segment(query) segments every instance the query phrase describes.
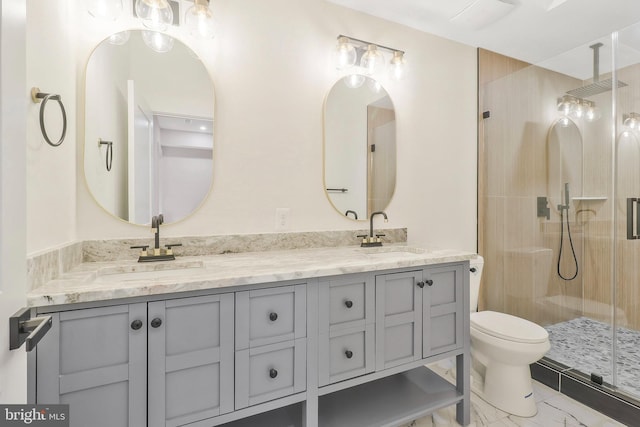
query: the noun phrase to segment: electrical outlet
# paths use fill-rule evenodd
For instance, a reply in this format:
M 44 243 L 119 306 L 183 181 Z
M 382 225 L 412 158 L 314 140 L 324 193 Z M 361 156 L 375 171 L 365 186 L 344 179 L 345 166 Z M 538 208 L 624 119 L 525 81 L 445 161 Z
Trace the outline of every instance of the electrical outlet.
M 290 208 L 276 208 L 275 231 L 285 231 L 289 229 L 290 223 L 289 225 L 290 219 Z

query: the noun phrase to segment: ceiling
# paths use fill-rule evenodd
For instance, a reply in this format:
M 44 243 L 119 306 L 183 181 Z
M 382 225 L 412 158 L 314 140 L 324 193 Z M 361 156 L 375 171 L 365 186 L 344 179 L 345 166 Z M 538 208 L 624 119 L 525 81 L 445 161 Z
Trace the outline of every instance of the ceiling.
M 593 71 L 592 50 L 588 47 L 598 40 L 604 44 L 600 52 L 600 72 L 605 73 L 611 70 L 611 33 L 638 24 L 620 32 L 620 53 L 618 59 L 618 67 L 640 62 L 640 0 L 327 0 L 333 3 L 357 10 L 468 45 L 479 47 L 583 79 L 591 78 Z

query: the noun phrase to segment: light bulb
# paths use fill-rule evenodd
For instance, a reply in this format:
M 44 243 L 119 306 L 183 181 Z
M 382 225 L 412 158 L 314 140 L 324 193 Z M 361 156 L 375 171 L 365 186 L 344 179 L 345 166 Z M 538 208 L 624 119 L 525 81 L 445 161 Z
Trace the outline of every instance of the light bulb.
M 336 69 L 341 70 L 348 68 L 356 64 L 357 57 L 357 53 L 355 47 L 348 41 L 350 40 L 346 37 L 343 36 L 338 38 L 338 43 L 335 49 L 333 54 L 334 58 L 334 62 Z
M 638 123 L 639 125 L 637 118 L 634 116 L 630 116 L 624 120 L 623 125 L 633 130 L 634 129 L 638 128 Z
M 215 30 L 213 15 L 209 6 L 209 0 L 195 0 L 193 5 L 187 11 L 185 15 L 185 24 L 191 35 L 200 39 L 212 39 L 215 34 L 214 30 Z
M 599 108 L 594 105 L 592 105 L 586 108 L 585 118 L 588 122 L 592 122 L 597 120 L 601 118 L 601 112 Z
M 109 36 L 108 40 L 110 44 L 117 45 L 122 45 L 126 44 L 130 37 L 130 32 L 128 31 L 124 31 L 116 33 L 115 33 L 110 36 Z
M 90 15 L 96 18 L 109 21 L 113 21 L 119 18 L 122 13 L 123 9 L 123 5 L 122 0 L 87 0 L 87 10 Z
M 406 77 L 407 69 L 407 65 L 406 60 L 404 57 L 404 53 L 400 51 L 395 51 L 392 58 L 390 62 L 390 71 L 389 69 L 391 79 L 398 81 L 402 80 Z
M 343 79 L 345 84 L 348 88 L 355 89 L 361 87 L 364 83 L 366 78 L 362 75 L 356 74 L 352 74 L 347 76 Z
M 163 31 L 167 29 L 169 25 L 173 23 L 173 11 L 168 0 L 136 0 L 135 8 L 138 18 L 142 20 L 144 26 L 151 29 Z
M 365 74 L 372 75 L 377 72 L 381 70 L 384 66 L 384 57 L 377 49 L 377 45 L 369 45 L 366 52 L 362 56 L 360 64 L 364 69 Z
M 150 48 L 156 52 L 160 53 L 164 53 L 169 52 L 172 48 L 174 43 L 174 39 L 170 36 L 156 31 L 143 31 L 142 36 L 144 43 Z
M 584 106 L 582 104 L 576 103 L 572 105 L 572 106 L 569 113 L 570 116 L 576 119 L 580 119 L 584 116 L 585 110 Z
M 370 90 L 374 93 L 379 93 L 382 91 L 382 87 L 381 83 L 374 79 L 370 78 L 366 78 L 367 84 Z

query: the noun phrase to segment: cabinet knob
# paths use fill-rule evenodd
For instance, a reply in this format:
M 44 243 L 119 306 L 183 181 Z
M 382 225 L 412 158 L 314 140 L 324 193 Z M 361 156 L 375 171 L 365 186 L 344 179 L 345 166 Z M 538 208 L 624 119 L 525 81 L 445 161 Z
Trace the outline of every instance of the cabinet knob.
M 278 317 L 278 314 L 274 312 L 271 312 L 269 315 L 269 319 L 272 321 L 276 321 Z
M 425 282 L 421 281 L 419 282 L 417 282 L 417 286 L 421 288 L 424 288 L 425 284 Z
M 350 300 L 346 300 L 348 301 L 345 301 L 345 306 L 348 308 L 352 308 L 353 304 L 354 303 Z
M 151 322 L 151 326 L 154 328 L 157 328 L 161 326 L 162 324 L 162 319 L 158 318 L 154 318 Z
M 347 350 L 346 352 L 345 350 L 345 356 L 348 358 L 346 359 L 351 359 L 353 356 L 353 352 L 349 350 Z
M 138 320 L 134 320 L 131 324 L 131 328 L 134 330 L 138 330 L 143 326 L 143 322 L 141 320 L 137 319 Z
M 474 273 L 478 270 L 474 267 L 471 267 L 470 270 L 471 273 Z
M 432 279 L 429 279 L 424 282 L 429 286 L 432 286 L 434 283 Z
M 275 379 L 277 377 L 278 373 L 277 369 L 271 368 L 269 372 L 269 374 L 270 378 Z

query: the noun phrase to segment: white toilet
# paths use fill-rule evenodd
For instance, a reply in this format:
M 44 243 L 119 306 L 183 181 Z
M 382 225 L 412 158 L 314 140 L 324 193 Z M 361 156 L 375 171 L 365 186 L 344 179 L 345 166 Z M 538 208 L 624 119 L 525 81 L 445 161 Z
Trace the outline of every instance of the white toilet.
M 550 344 L 547 331 L 539 325 L 524 319 L 504 313 L 489 311 L 476 312 L 482 271 L 484 262 L 483 258 L 479 256 L 470 261 L 471 272 L 470 277 L 471 314 L 470 319 L 471 351 L 474 371 L 473 390 L 489 403 L 505 412 L 523 417 L 532 417 L 538 412 L 534 398 L 529 365 L 541 359 L 550 348 Z

